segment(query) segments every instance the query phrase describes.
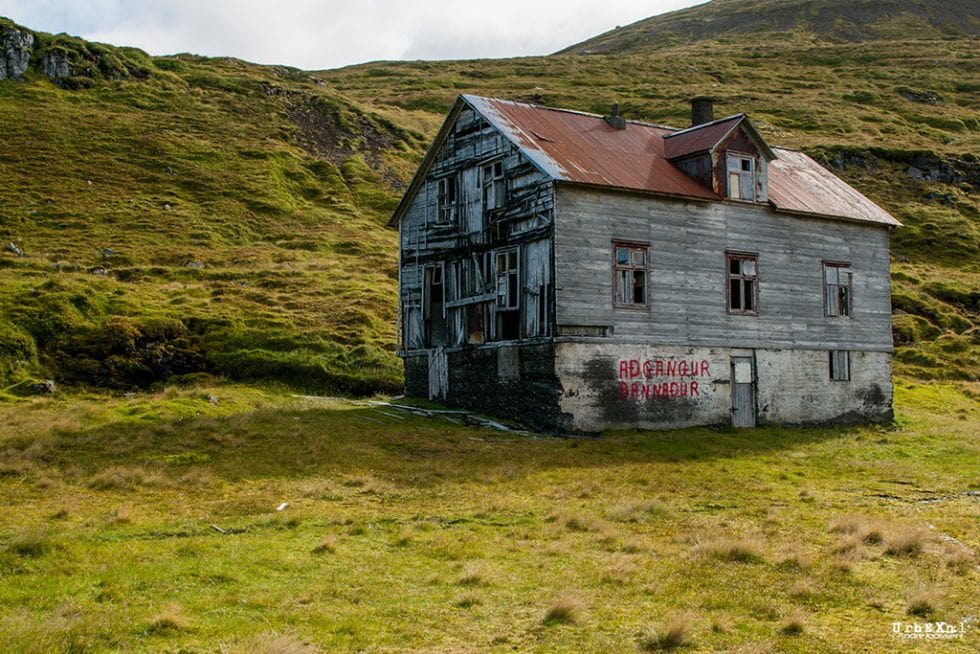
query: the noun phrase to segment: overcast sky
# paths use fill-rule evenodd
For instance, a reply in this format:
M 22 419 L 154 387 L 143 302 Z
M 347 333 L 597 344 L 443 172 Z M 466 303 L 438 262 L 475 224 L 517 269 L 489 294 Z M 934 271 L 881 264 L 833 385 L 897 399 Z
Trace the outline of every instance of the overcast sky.
M 323 69 L 382 59 L 449 59 L 499 57 L 547 54 L 620 25 L 701 2 L 695 0 L 485 0 L 478 2 L 455 0 L 0 0 L 0 14 L 34 30 L 55 33 L 63 32 L 106 43 L 135 46 L 157 55 L 187 52 L 211 56 L 233 56 L 257 63 L 290 65 L 306 69 Z

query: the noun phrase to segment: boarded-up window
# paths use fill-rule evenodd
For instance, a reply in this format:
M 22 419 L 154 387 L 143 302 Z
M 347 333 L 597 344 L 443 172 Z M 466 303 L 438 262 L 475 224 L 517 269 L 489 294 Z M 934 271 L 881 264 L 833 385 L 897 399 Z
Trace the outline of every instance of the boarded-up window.
M 753 157 L 729 153 L 727 157 L 728 183 L 728 197 L 734 199 L 756 201 L 755 161 Z
M 823 267 L 824 283 L 825 316 L 851 316 L 852 292 L 852 272 L 847 263 L 837 263 L 825 262 Z
M 839 381 L 849 381 L 851 377 L 850 374 L 850 364 L 849 351 L 841 350 L 833 350 L 829 352 L 829 376 L 830 380 Z
M 758 311 L 758 256 L 754 254 L 727 253 L 728 304 L 728 312 L 733 313 L 757 315 Z
M 438 179 L 438 187 L 437 210 L 436 222 L 439 224 L 454 224 L 458 221 L 459 195 L 459 176 L 456 174 Z
M 614 254 L 614 305 L 624 307 L 645 307 L 648 302 L 648 279 L 649 245 L 640 243 L 614 242 L 613 246 Z

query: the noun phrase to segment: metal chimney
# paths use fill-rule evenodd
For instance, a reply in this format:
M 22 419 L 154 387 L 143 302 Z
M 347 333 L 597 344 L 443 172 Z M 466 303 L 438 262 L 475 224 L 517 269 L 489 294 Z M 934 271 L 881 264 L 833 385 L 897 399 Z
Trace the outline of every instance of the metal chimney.
M 615 129 L 622 130 L 626 129 L 626 122 L 619 112 L 619 104 L 614 104 L 611 108 L 611 115 L 603 117 L 606 122 Z
M 691 105 L 691 127 L 714 121 L 713 110 L 713 105 L 714 99 L 706 96 L 698 96 L 693 98 L 689 101 Z

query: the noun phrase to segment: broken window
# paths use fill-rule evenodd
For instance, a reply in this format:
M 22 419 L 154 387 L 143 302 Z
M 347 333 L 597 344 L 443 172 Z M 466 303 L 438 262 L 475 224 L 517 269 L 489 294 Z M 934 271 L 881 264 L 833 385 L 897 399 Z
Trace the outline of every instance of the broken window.
M 615 279 L 614 298 L 616 306 L 635 307 L 642 307 L 647 305 L 648 301 L 647 284 L 648 272 L 648 245 L 633 243 L 614 242 L 614 275 Z
M 727 157 L 728 183 L 728 197 L 734 199 L 756 201 L 755 161 L 754 157 L 729 153 Z
M 458 174 L 453 174 L 439 179 L 437 183 L 438 189 L 438 194 L 437 215 L 436 220 L 437 224 L 454 224 L 458 221 L 459 178 Z
M 823 271 L 824 277 L 825 316 L 851 316 L 851 301 L 852 295 L 851 291 L 852 273 L 848 263 L 824 262 Z
M 495 212 L 504 206 L 506 199 L 506 187 L 504 175 L 504 166 L 501 160 L 482 166 L 482 177 L 483 203 L 485 215 L 488 224 L 495 219 Z
M 519 272 L 519 253 L 516 248 L 503 251 L 498 251 L 495 258 L 496 284 L 496 310 L 497 322 L 496 339 L 501 340 L 514 340 L 520 337 L 520 314 L 519 307 L 520 295 Z
M 728 298 L 728 313 L 734 313 L 756 315 L 758 311 L 758 256 L 754 254 L 741 254 L 727 253 Z
M 445 286 L 443 282 L 443 276 L 444 270 L 442 264 L 424 268 L 423 318 L 425 345 L 430 347 L 447 344 L 447 336 L 445 306 Z
M 841 350 L 833 350 L 829 352 L 829 379 L 836 381 L 850 381 L 850 370 L 849 351 Z

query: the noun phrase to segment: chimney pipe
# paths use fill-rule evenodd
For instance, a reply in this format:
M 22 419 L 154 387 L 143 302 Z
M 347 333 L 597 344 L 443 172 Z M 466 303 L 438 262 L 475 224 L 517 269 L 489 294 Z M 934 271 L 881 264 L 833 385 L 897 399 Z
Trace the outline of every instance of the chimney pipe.
M 693 98 L 689 101 L 691 105 L 691 127 L 711 122 L 714 120 L 713 111 L 713 105 L 714 99 L 706 96 L 698 96 Z
M 615 129 L 622 130 L 626 129 L 626 121 L 619 113 L 619 104 L 613 104 L 611 108 L 611 115 L 603 117 L 606 122 Z

